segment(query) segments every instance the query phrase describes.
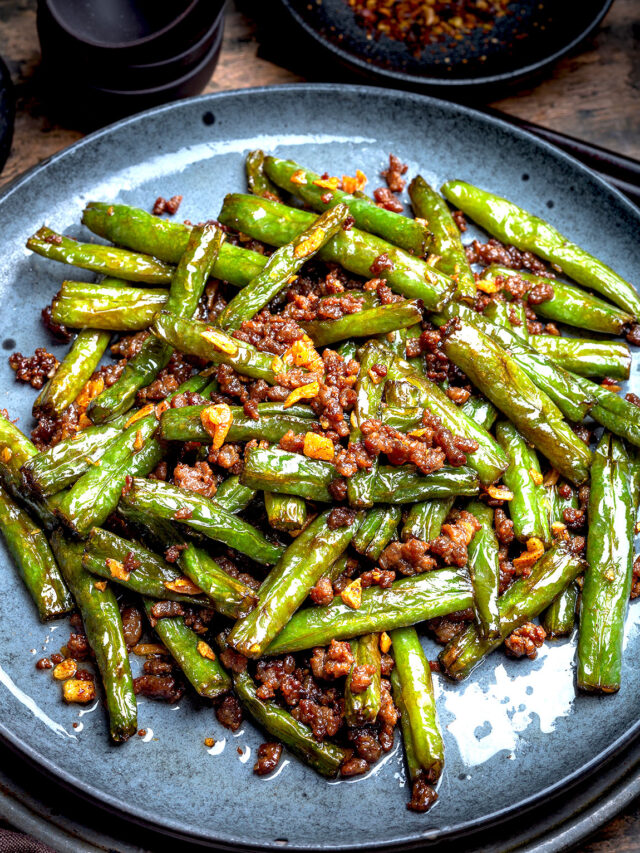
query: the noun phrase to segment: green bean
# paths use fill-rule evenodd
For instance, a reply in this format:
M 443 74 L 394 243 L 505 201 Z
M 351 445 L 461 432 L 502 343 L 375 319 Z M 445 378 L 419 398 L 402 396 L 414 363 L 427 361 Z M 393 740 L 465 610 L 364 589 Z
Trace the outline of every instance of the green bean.
M 345 682 L 345 718 L 348 726 L 353 727 L 376 723 L 375 722 L 381 707 L 381 657 L 379 645 L 379 634 L 371 633 L 351 641 L 351 649 L 355 660 Z M 358 667 L 369 667 L 370 684 L 363 689 L 353 690 L 353 684 L 354 670 Z
M 468 608 L 472 605 L 472 593 L 468 573 L 449 569 L 441 569 L 395 581 L 390 588 L 370 587 L 363 591 L 361 608 L 353 609 L 337 597 L 327 606 L 310 607 L 296 613 L 266 650 L 267 655 L 277 655 L 329 644 L 332 639 L 340 640 L 352 638 L 366 633 L 388 631 Z
M 305 410 L 304 417 L 294 416 L 293 407 L 284 410 L 281 403 L 276 409 L 275 404 L 258 404 L 259 417 L 255 419 L 246 415 L 242 406 L 229 406 L 233 419 L 225 440 L 230 442 L 250 440 L 254 438 L 276 443 L 291 429 L 296 433 L 307 432 L 314 422 L 306 416 Z M 166 440 L 195 441 L 211 444 L 211 436 L 202 423 L 201 415 L 209 406 L 203 404 L 166 410 L 161 416 L 159 436 Z M 262 414 L 261 406 L 274 414 Z M 313 417 L 312 409 L 307 410 Z M 294 407 L 300 409 L 304 407 Z
M 359 352 L 360 368 L 355 387 L 356 399 L 352 416 L 352 425 L 348 443 L 354 446 L 362 442 L 361 424 L 370 419 L 379 417 L 383 392 L 385 388 L 384 378 L 375 372 L 378 365 L 386 371 L 391 365 L 392 355 L 383 345 L 376 341 L 368 341 Z M 373 504 L 371 494 L 378 467 L 377 456 L 373 461 L 370 469 L 360 469 L 348 480 L 347 489 L 348 500 L 352 506 L 367 507 Z
M 305 500 L 293 495 L 286 495 L 264 492 L 264 501 L 269 525 L 275 529 L 283 531 L 298 531 L 304 528 L 307 518 L 307 510 Z
M 256 528 L 225 510 L 215 502 L 196 493 L 181 489 L 165 482 L 134 478 L 131 488 L 122 499 L 125 503 L 136 507 L 166 520 L 177 520 L 213 539 L 237 550 L 249 556 L 258 563 L 269 564 L 277 562 L 284 548 L 269 543 Z
M 384 278 L 393 290 L 410 299 L 422 299 L 427 310 L 439 310 L 450 298 L 455 285 L 451 280 L 421 260 L 371 234 L 353 228 L 347 231 L 341 231 L 317 254 L 322 260 L 337 262 L 351 272 L 370 278 L 372 264 L 378 277 Z M 274 202 L 252 196 L 233 194 L 226 197 L 219 219 L 222 224 L 236 228 L 256 239 L 278 246 L 288 243 L 314 220 L 314 214 Z M 381 255 L 387 255 L 394 267 L 379 270 L 375 262 Z
M 258 698 L 255 684 L 249 673 L 246 671 L 234 676 L 234 688 L 242 704 L 257 722 L 273 737 L 282 742 L 303 761 L 323 776 L 330 777 L 336 776 L 342 763 L 347 759 L 349 753 L 327 739 L 320 742 L 316 740 L 310 727 L 292 717 L 290 713 L 271 701 L 264 701 Z
M 428 248 L 430 233 L 423 223 L 377 206 L 373 201 L 338 189 L 329 189 L 318 185 L 319 175 L 299 165 L 293 161 L 267 156 L 264 163 L 267 174 L 278 186 L 301 199 L 316 210 L 322 211 L 340 204 L 346 205 L 358 228 L 376 235 L 418 257 L 423 257 Z
M 393 656 L 395 661 L 394 674 L 394 687 L 402 697 L 402 704 L 407 716 L 408 727 L 411 733 L 412 754 L 417 764 L 430 782 L 436 782 L 441 775 L 444 765 L 444 746 L 437 718 L 436 706 L 430 665 L 425 655 L 414 627 L 405 627 L 394 630 L 391 634 Z
M 500 636 L 500 617 L 498 605 L 498 596 L 500 577 L 500 571 L 498 555 L 498 541 L 493 527 L 494 521 L 494 510 L 477 500 L 467 504 L 467 511 L 473 514 L 482 526 L 475 534 L 468 547 L 468 561 L 474 596 L 473 606 L 478 633 L 482 639 L 494 639 Z
M 442 525 L 453 507 L 454 497 L 419 502 L 412 506 L 407 517 L 402 530 L 402 539 L 405 541 L 412 538 L 428 541 L 440 535 Z
M 186 625 L 183 617 L 164 617 L 153 621 L 154 630 L 180 667 L 186 677 L 199 695 L 212 700 L 229 691 L 231 687 L 231 679 L 222 667 L 213 650 L 192 630 Z M 144 605 L 147 616 L 150 617 L 154 601 L 144 598 Z
M 10 553 L 13 557 L 17 568 L 36 606 L 40 619 L 44 621 L 57 618 L 73 610 L 74 604 L 72 597 L 63 580 L 44 533 L 16 503 L 0 487 L 0 530 Z
M 363 310 L 355 314 L 345 315 L 336 320 L 316 320 L 301 322 L 301 325 L 317 346 L 325 346 L 342 340 L 380 334 L 384 334 L 414 325 L 422 319 L 422 313 L 417 300 L 406 300 Z
M 457 296 L 471 302 L 475 299 L 476 289 L 474 276 L 468 261 L 458 228 L 445 201 L 419 174 L 409 185 L 409 193 L 415 215 L 425 221 L 432 233 L 431 251 L 437 258 L 436 267 L 457 282 Z
M 545 319 L 563 323 L 585 330 L 617 335 L 621 334 L 626 326 L 634 320 L 632 315 L 577 287 L 560 281 L 497 265 L 492 265 L 482 273 L 482 278 L 491 282 L 516 276 L 529 285 L 529 289 L 524 298 L 528 300 L 528 291 L 537 286 L 550 286 L 553 290 L 553 298 L 541 302 L 531 304 L 537 314 Z M 504 290 L 504 295 L 509 298 L 509 290 Z
M 552 541 L 546 502 L 546 493 L 537 456 L 533 448 L 529 447 L 512 424 L 502 420 L 496 427 L 496 438 L 509 457 L 509 467 L 503 477 L 504 483 L 513 494 L 513 498 L 508 501 L 509 514 L 514 526 L 514 533 L 519 541 L 524 542 L 533 537 L 540 539 L 545 545 Z
M 110 339 L 110 332 L 91 330 L 81 330 L 71 348 L 52 376 L 41 390 L 33 405 L 33 413 L 36 418 L 43 416 L 54 417 L 60 415 L 76 398 L 97 367 L 105 351 Z
M 234 649 L 247 657 L 256 658 L 261 656 L 268 645 L 278 634 L 305 599 L 328 565 L 338 559 L 350 542 L 362 519 L 364 513 L 357 513 L 349 525 L 332 529 L 327 524 L 331 510 L 327 510 L 306 527 L 286 550 L 260 587 L 258 602 L 255 609 L 238 621 L 227 638 L 227 643 Z
M 421 396 L 418 388 L 406 381 L 398 379 L 388 379 L 385 384 L 385 399 L 387 406 L 395 408 L 416 408 L 420 406 Z M 422 414 L 424 408 L 420 407 L 420 413 Z
M 276 200 L 281 200 L 278 189 L 273 183 L 266 174 L 264 166 L 265 156 L 264 151 L 257 149 L 248 153 L 245 162 L 248 189 L 253 194 L 259 196 Z
M 488 431 L 491 429 L 498 415 L 497 411 L 490 401 L 484 397 L 478 396 L 472 396 L 460 407 L 465 415 Z
M 153 333 L 179 351 L 191 355 L 197 356 L 215 364 L 227 364 L 233 367 L 237 372 L 255 379 L 262 379 L 271 384 L 277 384 L 274 366 L 279 360 L 272 355 L 258 350 L 250 344 L 230 336 L 218 329 L 204 322 L 185 319 L 164 311 L 157 315 L 152 329 Z
M 207 606 L 208 600 L 204 595 L 180 593 L 169 588 L 166 584 L 173 585 L 183 575 L 174 565 L 168 563 L 156 554 L 137 542 L 125 539 L 106 530 L 95 527 L 91 531 L 85 544 L 82 562 L 84 569 L 91 573 L 115 583 L 131 591 L 150 598 L 176 601 L 196 606 Z M 126 565 L 128 556 L 139 564 L 134 570 L 127 570 Z
M 117 244 L 140 252 L 144 252 L 171 264 L 177 264 L 187 247 L 191 226 L 154 216 L 142 210 L 124 205 L 90 202 L 83 213 L 82 221 L 91 231 Z M 221 247 L 218 257 L 211 273 L 213 277 L 243 288 L 257 275 L 267 262 L 267 258 L 259 253 L 238 247 L 226 242 Z M 170 283 L 170 272 L 164 283 Z
M 628 455 L 621 440 L 605 432 L 598 445 L 592 466 L 588 518 L 589 524 L 586 555 L 588 567 L 585 573 L 580 610 L 577 681 L 579 689 L 593 692 L 615 693 L 620 687 L 624 630 L 633 573 L 635 510 L 635 496 L 631 492 L 631 473 Z
M 534 564 L 530 576 L 520 578 L 497 600 L 500 616 L 500 638 L 483 640 L 474 624 L 452 639 L 438 656 L 443 672 L 454 680 L 462 680 L 513 631 L 538 615 L 584 570 L 584 561 L 575 555 L 565 543 L 557 543 L 551 548 Z
M 94 653 L 104 688 L 107 707 L 109 713 L 111 738 L 116 742 L 123 742 L 137 732 L 137 706 L 121 618 L 116 598 L 108 586 L 102 589 L 95 577 L 82 567 L 83 544 L 71 542 L 58 530 L 52 534 L 51 543 L 57 562 L 78 606 L 89 645 Z
M 177 316 L 190 318 L 196 309 L 225 235 L 220 229 L 206 225 L 193 229 L 186 249 L 172 277 L 166 310 Z M 87 413 L 94 423 L 100 423 L 126 411 L 133 405 L 137 392 L 151 383 L 168 363 L 173 353 L 173 348 L 163 340 L 151 335 L 143 341 L 140 351 L 125 365 L 124 370 L 114 384 L 105 390 L 91 402 Z
M 122 434 L 127 415 L 105 425 L 89 427 L 76 433 L 29 458 L 22 466 L 21 470 L 27 487 L 34 495 L 47 496 L 55 494 L 67 488 L 102 458 L 110 444 Z
M 402 513 L 399 506 L 377 506 L 369 511 L 354 537 L 352 541 L 352 546 L 356 551 L 369 559 L 377 561 L 384 549 L 392 539 L 400 522 Z
M 168 284 L 172 274 L 171 266 L 153 257 L 105 245 L 82 243 L 59 234 L 46 227 L 41 227 L 27 242 L 27 248 L 42 256 L 83 269 L 129 281 L 140 282 L 151 284 Z
M 64 281 L 58 293 L 52 301 L 52 318 L 54 322 L 75 328 L 89 328 L 125 332 L 138 331 L 147 328 L 152 322 L 155 315 L 166 304 L 168 293 L 166 289 L 148 288 L 129 286 L 117 279 L 105 278 L 101 283 L 89 283 L 73 281 Z
M 587 479 L 591 456 L 589 449 L 573 432 L 565 421 L 557 407 L 546 394 L 539 389 L 509 354 L 479 330 L 464 322 L 444 341 L 443 348 L 445 353 L 491 401 L 499 409 L 512 421 L 524 437 L 546 456 L 553 466 L 565 476 L 578 485 Z
M 637 319 L 640 315 L 640 299 L 632 286 L 601 261 L 565 237 L 547 222 L 505 199 L 461 181 L 448 181 L 441 190 L 449 202 L 456 205 L 494 237 L 523 251 L 530 251 L 558 267 L 577 282 L 602 294 L 631 314 Z
M 421 426 L 424 410 L 421 406 L 404 406 L 386 405 L 382 407 L 381 418 L 383 423 L 402 432 L 406 432 L 417 427 Z M 392 380 L 387 384 L 391 384 Z
M 214 500 L 228 512 L 234 514 L 245 510 L 257 493 L 257 491 L 240 483 L 238 475 L 233 475 L 225 480 L 218 486 Z
M 578 585 L 574 582 L 567 587 L 550 605 L 543 613 L 541 617 L 541 623 L 546 632 L 548 638 L 553 639 L 570 635 L 574 628 L 579 595 L 580 591 Z
M 507 329 L 526 343 L 529 342 L 528 330 L 526 324 L 526 313 L 520 316 L 516 313 L 520 308 L 524 313 L 524 307 L 522 303 L 517 303 L 510 304 L 500 300 L 493 300 L 487 306 L 483 312 L 483 316 L 495 324 Z M 514 324 L 513 319 L 519 321 Z
M 551 358 L 565 369 L 582 376 L 593 377 L 609 377 L 614 379 L 625 380 L 629 378 L 631 365 L 631 354 L 627 343 L 562 337 L 551 335 L 534 335 L 531 339 L 532 346 L 538 351 Z
M 332 502 L 333 498 L 329 487 L 339 474 L 332 463 L 307 458 L 302 455 L 274 448 L 265 449 L 257 448 L 248 452 L 240 481 L 245 485 L 271 492 L 294 495 L 322 502 Z M 372 494 L 373 503 L 405 503 L 454 495 L 475 495 L 479 490 L 478 481 L 473 471 L 465 467 L 455 468 L 445 467 L 427 476 L 417 473 L 412 466 L 380 466 Z
M 192 542 L 181 553 L 178 561 L 180 567 L 184 572 L 195 584 L 201 588 L 217 611 L 230 618 L 236 619 L 248 613 L 255 605 L 257 597 L 253 590 L 242 581 L 231 576 L 202 548 L 196 547 Z
M 489 433 L 475 421 L 470 418 L 442 391 L 433 383 L 413 369 L 406 361 L 396 358 L 393 363 L 389 378 L 401 378 L 416 387 L 420 394 L 420 404 L 428 409 L 435 416 L 455 435 L 460 435 L 475 440 L 479 445 L 477 450 L 467 454 L 467 465 L 475 470 L 483 484 L 488 485 L 498 480 L 507 467 L 508 461 L 504 452 Z
M 291 241 L 277 250 L 269 257 L 265 266 L 255 278 L 233 297 L 217 318 L 218 325 L 227 332 L 238 329 L 244 320 L 250 320 L 285 288 L 305 263 L 315 256 L 320 249 L 340 230 L 348 215 L 348 208 L 344 205 L 337 205 L 320 216 L 306 229 Z

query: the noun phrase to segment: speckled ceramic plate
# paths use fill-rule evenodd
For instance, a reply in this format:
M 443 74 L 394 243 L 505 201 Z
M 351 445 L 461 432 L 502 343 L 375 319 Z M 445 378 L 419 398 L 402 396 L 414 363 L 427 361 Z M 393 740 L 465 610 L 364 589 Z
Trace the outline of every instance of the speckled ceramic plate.
M 510 661 L 497 652 L 462 685 L 437 681 L 439 714 L 445 737 L 447 762 L 437 805 L 425 816 L 406 811 L 407 790 L 400 743 L 364 778 L 326 783 L 287 754 L 274 776 L 257 780 L 251 772 L 255 750 L 264 737 L 247 722 L 234 736 L 219 726 L 210 708 L 187 697 L 175 708 L 140 700 L 139 724 L 148 734 L 117 748 L 108 742 L 106 720 L 100 704 L 83 710 L 63 705 L 49 675 L 34 669 L 37 657 L 60 646 L 67 637 L 67 623 L 41 626 L 6 554 L 0 565 L 0 736 L 54 777 L 102 806 L 157 830 L 207 844 L 249 848 L 362 849 L 455 843 L 462 836 L 550 799 L 602 765 L 636 734 L 640 701 L 638 607 L 632 604 L 628 621 L 623 688 L 617 696 L 598 698 L 574 694 L 574 642 L 547 643 L 535 661 Z M 87 237 L 78 223 L 84 204 L 90 199 L 117 200 L 149 208 L 158 195 L 184 194 L 180 216 L 197 221 L 217 215 L 224 193 L 244 188 L 244 152 L 257 146 L 296 158 L 316 169 L 352 173 L 360 167 L 375 181 L 391 150 L 436 185 L 450 177 L 464 178 L 513 199 L 548 218 L 632 281 L 640 268 L 639 212 L 572 159 L 495 119 L 417 95 L 355 87 L 296 85 L 207 96 L 157 109 L 96 133 L 19 179 L 0 200 L 0 223 L 4 252 L 0 272 L 0 342 L 5 350 L 29 352 L 46 340 L 38 314 L 71 270 L 26 253 L 24 241 L 43 221 L 74 236 Z M 28 430 L 31 395 L 16 385 L 4 358 L 0 367 L 0 402 Z M 204 737 L 214 737 L 217 745 L 207 750 Z

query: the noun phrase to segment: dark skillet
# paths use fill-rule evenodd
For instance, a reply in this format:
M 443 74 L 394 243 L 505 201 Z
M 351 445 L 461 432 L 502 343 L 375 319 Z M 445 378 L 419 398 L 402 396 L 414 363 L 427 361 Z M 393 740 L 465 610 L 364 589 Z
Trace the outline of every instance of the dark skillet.
M 426 46 L 416 56 L 404 43 L 384 36 L 373 38 L 358 22 L 347 0 L 282 0 L 283 5 L 302 29 L 340 62 L 362 78 L 389 83 L 404 87 L 447 93 L 451 96 L 484 88 L 496 89 L 540 75 L 561 57 L 573 49 L 597 27 L 610 7 L 613 0 L 583 0 L 579 3 L 559 3 L 552 0 L 526 0 L 509 3 L 509 14 L 500 19 L 489 33 L 478 29 L 458 41 L 451 39 Z

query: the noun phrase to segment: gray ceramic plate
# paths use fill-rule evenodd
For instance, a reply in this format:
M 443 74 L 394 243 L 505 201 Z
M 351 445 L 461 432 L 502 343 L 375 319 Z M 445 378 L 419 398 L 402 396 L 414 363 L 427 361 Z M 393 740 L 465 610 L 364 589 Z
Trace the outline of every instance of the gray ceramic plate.
M 235 736 L 219 727 L 210 709 L 185 698 L 176 708 L 140 701 L 139 723 L 148 733 L 119 748 L 109 745 L 104 714 L 99 705 L 82 711 L 63 705 L 50 677 L 33 667 L 43 650 L 57 649 L 67 637 L 67 624 L 41 626 L 7 556 L 3 557 L 0 604 L 0 736 L 61 781 L 96 801 L 137 821 L 192 840 L 232 846 L 320 849 L 406 846 L 436 839 L 444 843 L 550 796 L 597 767 L 636 732 L 640 692 L 638 607 L 630 607 L 623 689 L 616 697 L 598 698 L 574 695 L 573 642 L 548 643 L 535 662 L 507 660 L 498 652 L 462 686 L 437 681 L 438 703 L 446 740 L 447 764 L 437 805 L 427 816 L 408 813 L 405 807 L 407 792 L 400 743 L 366 778 L 326 783 L 287 755 L 272 778 L 256 779 L 251 772 L 255 750 L 263 738 L 248 722 Z M 70 270 L 29 255 L 23 247 L 27 236 L 44 222 L 74 235 L 85 236 L 78 224 L 83 206 L 89 199 L 118 200 L 149 208 L 158 195 L 184 194 L 180 215 L 195 221 L 217 215 L 225 191 L 244 188 L 243 154 L 256 146 L 292 156 L 314 168 L 339 173 L 363 169 L 374 183 L 391 150 L 435 184 L 454 176 L 488 187 L 545 216 L 632 281 L 640 265 L 639 214 L 630 204 L 570 158 L 492 118 L 417 95 L 364 88 L 298 85 L 287 87 L 213 95 L 164 107 L 103 130 L 40 166 L 14 184 L 0 200 L 0 222 L 4 251 L 0 274 L 2 346 L 27 352 L 46 341 L 38 313 Z M 31 395 L 16 385 L 4 359 L 0 367 L 0 402 L 28 430 Z M 217 746 L 207 751 L 202 741 L 213 735 Z

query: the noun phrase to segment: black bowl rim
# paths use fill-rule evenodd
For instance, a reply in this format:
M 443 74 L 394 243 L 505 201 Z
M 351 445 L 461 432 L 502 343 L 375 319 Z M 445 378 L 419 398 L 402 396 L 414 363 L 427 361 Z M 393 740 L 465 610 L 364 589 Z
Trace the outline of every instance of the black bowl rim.
M 230 98 L 258 95 L 267 96 L 274 91 L 296 97 L 302 92 L 310 93 L 319 92 L 335 95 L 337 88 L 367 96 L 385 94 L 401 100 L 415 100 L 424 104 L 434 103 L 441 108 L 472 116 L 535 144 L 549 155 L 568 163 L 598 185 L 603 193 L 612 195 L 634 220 L 640 218 L 640 211 L 624 194 L 609 184 L 597 173 L 548 142 L 496 117 L 464 105 L 421 93 L 395 90 L 376 86 L 327 83 L 291 83 L 279 85 L 246 88 L 204 94 L 167 103 L 120 119 L 90 134 L 35 165 L 9 183 L 0 193 L 0 203 L 45 169 L 117 129 L 172 110 L 188 103 L 207 105 Z M 594 772 L 603 762 L 621 753 L 640 732 L 640 718 L 636 723 L 599 754 L 573 773 L 520 802 L 458 826 L 394 841 L 331 848 L 332 853 L 375 850 L 388 852 L 420 848 L 427 841 L 461 839 L 478 830 L 491 827 L 548 800 Z M 107 810 L 137 824 L 168 835 L 200 843 L 214 842 L 218 848 L 246 851 L 252 853 L 257 850 L 270 851 L 283 849 L 275 844 L 250 845 L 242 839 L 228 835 L 214 839 L 210 837 L 205 838 L 194 829 L 185 833 L 184 829 L 168 822 L 152 822 L 134 805 L 125 811 L 114 797 L 86 783 L 80 785 L 74 776 L 40 755 L 34 746 L 18 737 L 0 720 L 0 736 L 6 743 L 56 780 Z M 317 851 L 317 847 L 287 847 L 293 851 Z
M 292 0 L 281 0 L 282 4 L 299 26 L 322 47 L 332 53 L 345 64 L 360 72 L 365 72 L 371 78 L 382 77 L 388 82 L 393 81 L 405 85 L 433 90 L 440 88 L 453 92 L 464 89 L 508 83 L 533 75 L 552 65 L 575 48 L 597 28 L 613 4 L 613 0 L 602 0 L 602 5 L 599 11 L 576 37 L 550 55 L 528 65 L 498 74 L 465 78 L 448 78 L 432 77 L 408 73 L 386 68 L 373 62 L 367 62 L 359 56 L 343 49 L 324 36 L 304 19 L 293 5 Z
M 102 95 L 114 96 L 119 98 L 152 96 L 161 94 L 174 87 L 183 85 L 201 72 L 212 59 L 220 48 L 224 30 L 224 26 L 219 26 L 217 32 L 208 34 L 213 39 L 210 47 L 199 62 L 180 77 L 161 86 L 146 89 L 128 90 L 121 90 L 111 89 L 95 86 L 91 86 L 89 91 Z
M 132 72 L 143 71 L 153 71 L 181 60 L 187 55 L 201 47 L 210 39 L 215 39 L 217 33 L 215 32 L 220 23 L 220 18 L 225 9 L 224 0 L 223 0 L 215 16 L 204 33 L 198 41 L 179 53 L 166 59 L 150 63 L 128 64 L 125 69 Z
M 125 51 L 150 44 L 156 40 L 164 37 L 170 33 L 172 29 L 180 25 L 193 11 L 201 1 L 201 0 L 191 0 L 181 13 L 162 28 L 142 38 L 126 42 L 121 42 L 108 44 L 83 37 L 78 32 L 71 28 L 64 18 L 59 15 L 56 9 L 52 7 L 51 0 L 44 0 L 47 10 L 54 19 L 59 28 L 63 30 L 68 36 L 77 42 L 107 52 Z M 202 0 L 202 2 L 208 2 L 208 0 Z

